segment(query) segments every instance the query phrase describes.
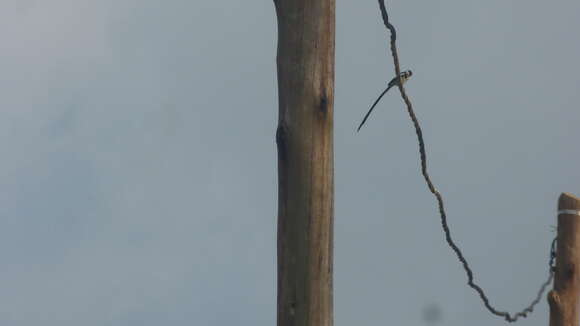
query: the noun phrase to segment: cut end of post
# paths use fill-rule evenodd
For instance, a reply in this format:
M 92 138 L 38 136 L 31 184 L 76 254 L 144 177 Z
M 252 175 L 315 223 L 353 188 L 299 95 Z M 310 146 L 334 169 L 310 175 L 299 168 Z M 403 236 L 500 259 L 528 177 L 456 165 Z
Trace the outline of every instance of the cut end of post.
M 558 209 L 559 211 L 564 210 L 574 210 L 579 211 L 580 209 L 580 198 L 570 193 L 562 193 L 559 198 L 558 203 Z

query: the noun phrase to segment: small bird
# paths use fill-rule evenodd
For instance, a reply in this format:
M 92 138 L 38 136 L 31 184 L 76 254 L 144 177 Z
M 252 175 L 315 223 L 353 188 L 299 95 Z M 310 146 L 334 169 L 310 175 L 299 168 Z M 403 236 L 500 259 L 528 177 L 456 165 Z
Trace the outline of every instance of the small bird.
M 388 87 L 383 91 L 373 104 L 370 109 L 365 116 L 357 129 L 357 133 L 361 128 L 362 127 L 373 110 L 380 100 L 386 93 L 390 89 L 394 86 L 397 86 L 400 80 L 403 85 L 412 75 L 412 71 L 410 70 L 406 70 L 408 71 L 401 72 L 399 77 L 395 77 L 388 83 Z

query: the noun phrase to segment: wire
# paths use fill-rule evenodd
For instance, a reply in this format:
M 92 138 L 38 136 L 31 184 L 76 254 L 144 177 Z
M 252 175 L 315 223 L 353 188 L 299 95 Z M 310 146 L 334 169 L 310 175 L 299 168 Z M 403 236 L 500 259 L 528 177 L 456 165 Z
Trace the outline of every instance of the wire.
M 488 311 L 495 315 L 502 317 L 509 322 L 513 322 L 517 321 L 519 317 L 527 317 L 527 314 L 533 312 L 535 306 L 540 300 L 546 288 L 552 281 L 554 274 L 554 259 L 556 255 L 555 247 L 556 239 L 552 241 L 549 264 L 549 278 L 543 283 L 542 283 L 536 297 L 530 304 L 520 311 L 512 314 L 506 311 L 501 311 L 492 306 L 488 297 L 484 291 L 474 280 L 474 275 L 471 268 L 462 252 L 451 237 L 451 232 L 448 224 L 443 197 L 434 185 L 428 172 L 427 167 L 427 160 L 424 140 L 421 127 L 413 109 L 410 99 L 406 93 L 403 84 L 399 82 L 397 85 L 407 108 L 408 113 L 415 129 L 418 141 L 421 164 L 421 171 L 429 190 L 436 198 L 442 226 L 445 236 L 446 241 L 461 263 L 467 275 L 468 286 L 474 289 L 479 295 Z M 396 46 L 396 31 L 394 26 L 390 23 L 384 0 L 378 0 L 383 21 L 386 27 L 390 32 L 390 47 L 394 63 L 396 76 L 400 76 L 400 67 L 398 54 Z

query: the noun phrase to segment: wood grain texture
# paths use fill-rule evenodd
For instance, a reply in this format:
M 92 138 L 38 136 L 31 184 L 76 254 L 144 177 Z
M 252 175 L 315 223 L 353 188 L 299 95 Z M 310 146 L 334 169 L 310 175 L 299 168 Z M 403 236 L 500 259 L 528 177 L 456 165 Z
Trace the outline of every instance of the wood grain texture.
M 557 257 L 554 284 L 554 288 L 548 295 L 548 300 L 550 308 L 550 326 L 579 326 L 580 299 L 579 297 L 580 291 L 580 216 L 571 214 L 559 214 L 558 219 Z M 568 193 L 564 193 L 559 197 L 558 210 L 580 210 L 580 198 Z
M 332 277 L 333 255 L 333 208 L 334 192 L 333 169 L 333 131 L 335 4 L 334 0 L 275 0 L 278 28 L 277 71 L 278 75 L 279 117 L 276 138 L 278 153 L 278 285 L 277 326 L 331 326 L 333 309 Z

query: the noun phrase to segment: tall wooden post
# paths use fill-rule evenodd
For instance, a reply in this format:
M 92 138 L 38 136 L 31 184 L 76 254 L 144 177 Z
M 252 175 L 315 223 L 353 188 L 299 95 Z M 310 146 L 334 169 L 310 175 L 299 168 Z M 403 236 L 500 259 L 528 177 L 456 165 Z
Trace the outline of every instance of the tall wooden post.
M 554 282 L 554 288 L 548 295 L 548 300 L 550 308 L 550 326 L 579 326 L 580 300 L 580 198 L 564 192 L 559 198 L 558 209 L 558 225 L 556 267 Z
M 279 106 L 279 117 L 276 138 L 278 154 L 278 286 L 277 326 L 332 326 L 333 300 L 332 287 L 333 245 L 333 133 L 335 0 L 274 0 L 278 21 L 278 39 L 277 62 Z

